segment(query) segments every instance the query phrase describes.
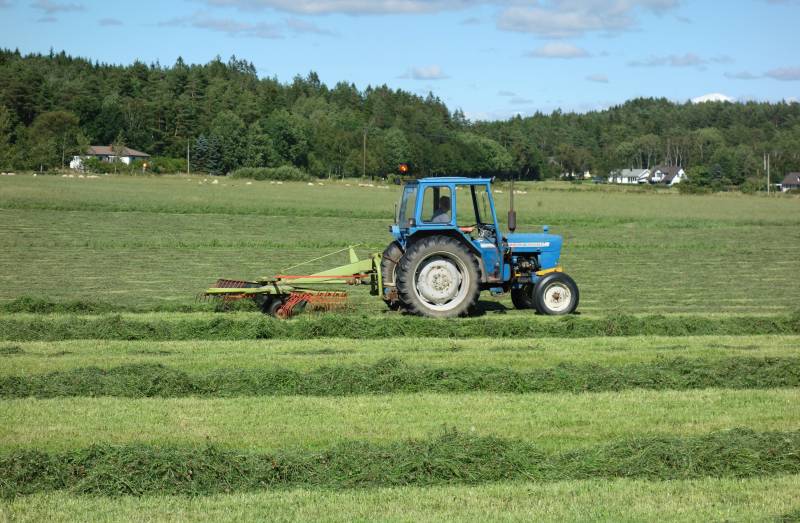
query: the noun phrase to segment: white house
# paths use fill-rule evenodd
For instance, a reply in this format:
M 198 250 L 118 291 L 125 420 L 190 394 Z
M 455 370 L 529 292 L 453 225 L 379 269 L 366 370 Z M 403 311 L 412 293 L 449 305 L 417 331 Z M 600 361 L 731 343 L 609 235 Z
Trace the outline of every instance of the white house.
M 647 183 L 651 172 L 649 169 L 623 169 L 621 170 L 613 171 L 608 178 L 608 183 L 627 184 L 632 184 Z
M 649 182 L 654 184 L 659 183 L 665 184 L 670 186 L 682 182 L 686 176 L 685 170 L 678 166 L 668 166 L 663 165 L 654 167 Z
M 794 172 L 786 175 L 784 179 L 780 185 L 782 192 L 786 192 L 793 189 L 800 189 L 800 173 Z
M 105 162 L 113 162 L 118 160 L 126 165 L 130 165 L 133 161 L 140 160 L 146 160 L 150 158 L 150 155 L 127 147 L 122 148 L 119 158 L 114 151 L 112 146 L 90 146 L 87 150 L 86 154 L 81 156 L 74 156 L 70 163 L 70 169 L 81 169 L 83 165 L 83 159 L 95 158 Z

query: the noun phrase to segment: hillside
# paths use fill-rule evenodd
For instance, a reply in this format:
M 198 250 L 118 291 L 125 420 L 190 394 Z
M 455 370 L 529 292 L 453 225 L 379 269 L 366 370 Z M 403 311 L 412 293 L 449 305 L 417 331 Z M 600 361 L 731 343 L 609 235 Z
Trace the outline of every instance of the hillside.
M 420 175 L 491 174 L 532 179 L 556 176 L 562 172 L 590 170 L 600 173 L 619 167 L 649 167 L 660 163 L 679 164 L 689 169 L 695 179 L 719 187 L 743 184 L 758 173 L 764 152 L 770 152 L 775 177 L 800 168 L 800 103 L 674 103 L 664 99 L 636 99 L 603 111 L 581 114 L 556 112 L 496 122 L 469 122 L 458 108 L 449 108 L 433 94 L 423 97 L 383 85 L 360 89 L 344 80 L 329 88 L 312 72 L 284 84 L 276 78 L 260 78 L 252 63 L 232 57 L 226 63 L 217 58 L 204 65 L 188 64 L 179 58 L 174 65 L 149 64 L 109 65 L 58 53 L 21 55 L 18 51 L 2 50 L 0 54 L 0 169 L 33 169 L 58 167 L 88 144 L 123 144 L 158 157 L 185 158 L 188 145 L 196 169 L 219 175 L 237 168 L 294 165 L 317 177 L 375 175 L 392 172 L 400 161 L 409 161 Z M 185 163 L 154 160 L 153 167 L 167 171 L 181 169 Z

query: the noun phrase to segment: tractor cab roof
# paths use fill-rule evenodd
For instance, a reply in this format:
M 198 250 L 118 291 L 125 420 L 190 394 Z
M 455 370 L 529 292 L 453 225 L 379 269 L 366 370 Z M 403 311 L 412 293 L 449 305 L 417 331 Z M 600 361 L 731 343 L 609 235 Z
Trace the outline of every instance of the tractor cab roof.
M 427 177 L 408 182 L 410 183 L 431 184 L 466 184 L 477 185 L 490 184 L 493 180 L 490 178 L 454 177 Z

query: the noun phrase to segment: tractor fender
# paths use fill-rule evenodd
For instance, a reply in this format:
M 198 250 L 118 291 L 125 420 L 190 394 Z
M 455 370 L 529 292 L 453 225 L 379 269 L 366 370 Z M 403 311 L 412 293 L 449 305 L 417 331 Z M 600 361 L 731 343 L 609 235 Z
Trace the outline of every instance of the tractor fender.
M 480 272 L 479 277 L 481 283 L 488 283 L 487 271 L 480 252 L 472 242 L 466 240 L 463 234 L 454 230 L 448 229 L 440 230 L 421 230 L 408 237 L 404 250 L 407 250 L 410 244 L 419 240 L 433 236 L 444 236 L 453 238 L 462 243 L 473 255 L 477 263 Z

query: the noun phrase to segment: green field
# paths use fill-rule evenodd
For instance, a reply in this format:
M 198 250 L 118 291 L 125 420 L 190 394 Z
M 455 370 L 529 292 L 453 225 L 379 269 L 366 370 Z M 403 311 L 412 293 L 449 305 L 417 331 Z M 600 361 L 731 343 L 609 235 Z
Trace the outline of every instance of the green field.
M 566 238 L 562 264 L 581 286 L 580 316 L 553 319 L 514 310 L 508 298 L 482 297 L 479 318 L 439 321 L 413 318 L 390 312 L 362 288 L 351 288 L 347 310 L 277 322 L 245 307 L 224 313 L 196 296 L 218 277 L 247 278 L 273 274 L 288 266 L 355 244 L 362 255 L 384 248 L 398 187 L 361 187 L 356 180 L 310 185 L 176 176 L 76 178 L 18 176 L 0 178 L 0 521 L 218 520 L 271 519 L 434 521 L 450 520 L 561 521 L 795 521 L 800 515 L 800 280 L 795 276 L 800 249 L 800 198 L 732 195 L 687 196 L 668 191 L 530 183 L 516 199 L 520 232 L 547 225 Z M 343 253 L 307 266 L 312 271 L 346 260 Z M 505 215 L 507 187 L 498 185 L 498 213 Z

